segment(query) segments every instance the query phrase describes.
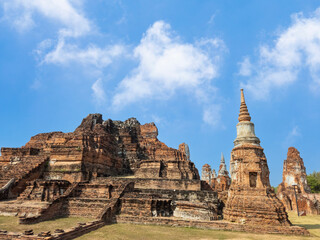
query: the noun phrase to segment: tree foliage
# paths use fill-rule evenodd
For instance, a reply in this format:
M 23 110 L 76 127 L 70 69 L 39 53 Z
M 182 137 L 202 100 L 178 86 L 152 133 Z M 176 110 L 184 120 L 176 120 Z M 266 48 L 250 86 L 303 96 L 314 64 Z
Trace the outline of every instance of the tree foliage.
M 313 173 L 308 175 L 307 178 L 308 185 L 310 186 L 312 194 L 313 193 L 320 193 L 320 172 L 316 172 L 314 171 Z

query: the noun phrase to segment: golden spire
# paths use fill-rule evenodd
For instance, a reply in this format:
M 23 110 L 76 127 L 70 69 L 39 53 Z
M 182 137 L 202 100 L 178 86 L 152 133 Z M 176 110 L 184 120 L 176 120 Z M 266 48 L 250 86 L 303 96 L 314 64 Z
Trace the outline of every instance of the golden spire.
M 241 93 L 241 103 L 240 108 L 239 119 L 238 117 L 239 122 L 248 121 L 252 120 L 251 119 L 251 118 L 246 105 L 244 96 L 243 89 L 240 89 Z

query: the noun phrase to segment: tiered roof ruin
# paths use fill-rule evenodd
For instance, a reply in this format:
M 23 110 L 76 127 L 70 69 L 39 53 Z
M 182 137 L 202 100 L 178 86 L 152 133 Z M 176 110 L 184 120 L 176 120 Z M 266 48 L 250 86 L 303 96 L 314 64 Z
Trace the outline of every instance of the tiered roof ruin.
M 54 233 L 46 232 L 32 238 L 32 231 L 23 233 L 8 233 L 0 230 L 0 238 L 9 239 L 20 239 L 27 234 L 29 239 L 71 239 L 98 228 L 106 224 L 117 223 L 151 224 L 194 227 L 264 233 L 278 233 L 300 235 L 309 235 L 308 230 L 290 224 L 284 205 L 276 196 L 269 183 L 269 171 L 266 158 L 260 145 L 260 140 L 256 137 L 253 124 L 244 99 L 243 91 L 241 91 L 241 102 L 237 135 L 231 155 L 230 165 L 231 179 L 229 175 L 223 154 L 222 154 L 218 174 L 208 165 L 203 165 L 201 180 L 197 169 L 191 159 L 188 145 L 184 143 L 180 144 L 178 149 L 170 148 L 158 139 L 158 130 L 154 123 L 140 124 L 134 117 L 124 121 L 103 120 L 101 114 L 89 114 L 75 131 L 70 133 L 54 132 L 35 135 L 25 146 L 18 148 L 2 148 L 0 159 L 0 215 L 18 216 L 20 224 L 30 224 L 58 217 L 73 216 L 84 216 L 97 219 L 91 222 L 81 224 L 71 229 L 65 230 L 57 229 Z

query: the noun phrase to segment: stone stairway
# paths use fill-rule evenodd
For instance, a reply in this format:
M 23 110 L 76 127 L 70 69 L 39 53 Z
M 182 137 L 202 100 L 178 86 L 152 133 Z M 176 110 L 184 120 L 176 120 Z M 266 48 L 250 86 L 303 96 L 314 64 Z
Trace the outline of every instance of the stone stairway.
M 27 156 L 25 157 L 21 157 L 19 162 L 15 164 L 8 164 L 3 166 L 0 170 L 0 184 L 2 183 L 6 184 L 7 181 L 14 177 L 15 179 L 19 179 L 23 178 L 23 177 L 34 169 L 40 166 L 47 158 L 46 156 Z M 0 185 L 1 187 L 4 185 Z
M 100 213 L 103 209 L 105 205 L 107 205 L 110 201 L 109 199 L 97 198 L 84 198 L 74 197 L 68 199 L 68 206 L 69 216 L 80 216 L 97 218 Z
M 128 183 L 116 184 L 110 181 L 109 183 L 80 183 L 75 191 L 73 196 L 68 198 L 68 206 L 69 216 L 80 216 L 91 217 L 99 219 L 102 218 L 104 212 L 109 208 L 114 208 L 124 190 L 125 190 Z
M 68 198 L 68 211 L 70 216 L 79 216 L 92 217 L 97 218 L 99 214 L 108 203 L 109 203 L 114 186 L 105 184 L 80 183 L 79 183 L 72 196 Z
M 0 186 L 1 188 L 5 186 L 11 179 L 0 179 Z
M 30 217 L 38 215 L 42 213 L 42 211 L 46 209 L 49 203 L 48 202 L 38 201 L 31 201 L 11 200 L 0 201 L 0 215 L 5 216 L 21 216 Z
M 19 188 L 19 183 L 21 180 L 30 178 L 33 172 L 37 172 L 41 166 L 43 166 L 45 162 L 49 159 L 45 156 L 25 156 L 19 158 L 19 161 L 14 164 L 7 164 L 1 167 L 0 170 L 0 188 L 5 186 L 10 180 L 14 178 L 15 182 L 14 187 L 17 185 L 19 189 L 16 190 L 17 194 L 23 191 L 25 187 L 21 186 Z

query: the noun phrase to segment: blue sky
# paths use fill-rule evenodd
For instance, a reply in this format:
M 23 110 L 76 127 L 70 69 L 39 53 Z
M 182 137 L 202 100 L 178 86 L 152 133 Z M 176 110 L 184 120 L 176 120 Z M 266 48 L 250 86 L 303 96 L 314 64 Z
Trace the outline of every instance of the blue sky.
M 104 1 L 72 0 L 0 0 L 0 102 L 0 146 L 17 147 L 24 145 L 33 135 L 43 132 L 57 131 L 72 132 L 87 114 L 98 112 L 103 114 L 104 119 L 125 120 L 130 117 L 135 117 L 142 123 L 155 122 L 159 130 L 159 140 L 176 149 L 181 142 L 189 143 L 192 158 L 200 172 L 203 164 L 208 163 L 217 170 L 222 151 L 228 163 L 236 134 L 236 126 L 240 103 L 240 88 L 244 87 L 248 108 L 269 164 L 271 184 L 275 186 L 281 182 L 283 161 L 286 157 L 288 147 L 293 146 L 299 150 L 309 173 L 320 170 L 320 150 L 319 146 L 320 126 L 320 5 L 318 1 L 260 1 L 158 0 L 123 1 L 117 0 Z

